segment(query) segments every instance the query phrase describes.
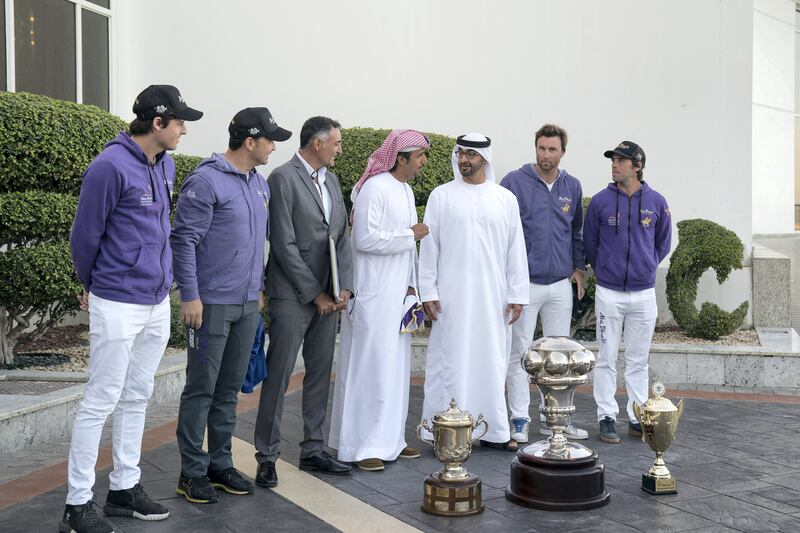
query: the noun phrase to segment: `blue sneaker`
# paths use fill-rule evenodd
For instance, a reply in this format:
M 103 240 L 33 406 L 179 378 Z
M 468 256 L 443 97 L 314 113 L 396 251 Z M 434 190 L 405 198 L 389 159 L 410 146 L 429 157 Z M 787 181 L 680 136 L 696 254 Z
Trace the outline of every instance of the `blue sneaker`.
M 527 443 L 529 439 L 529 421 L 525 418 L 516 418 L 511 420 L 512 432 L 511 439 L 519 443 Z

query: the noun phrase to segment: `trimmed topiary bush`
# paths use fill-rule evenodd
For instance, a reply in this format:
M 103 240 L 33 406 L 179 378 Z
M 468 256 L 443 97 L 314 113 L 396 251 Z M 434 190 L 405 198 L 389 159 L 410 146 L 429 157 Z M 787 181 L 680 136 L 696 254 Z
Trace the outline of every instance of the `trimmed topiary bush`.
M 16 93 L 0 92 L 0 192 L 17 191 L 36 189 L 73 194 L 79 191 L 83 172 L 91 161 L 102 149 L 105 144 L 120 132 L 127 129 L 127 124 L 119 118 L 94 106 L 78 104 L 23 92 Z
M 391 130 L 385 129 L 357 128 L 346 128 L 342 130 L 343 154 L 337 158 L 335 165 L 331 168 L 339 178 L 347 209 L 351 209 L 350 192 L 366 168 L 369 156 L 380 146 Z M 417 178 L 409 182 L 415 196 L 416 205 L 422 207 L 426 204 L 431 191 L 438 185 L 451 181 L 453 177 L 451 162 L 451 154 L 456 142 L 454 138 L 436 134 L 427 134 L 432 144 L 428 152 L 428 161 Z M 422 213 L 418 207 L 421 222 Z
M 0 245 L 4 245 L 10 248 L 57 240 L 65 240 L 69 238 L 70 229 L 75 216 L 77 205 L 77 197 L 65 194 L 41 191 L 26 191 L 0 194 Z
M 726 281 L 731 271 L 743 267 L 743 244 L 736 234 L 720 225 L 710 221 L 701 219 L 692 219 L 678 222 L 679 243 L 672 255 L 666 281 L 666 292 L 669 309 L 678 324 L 688 335 L 713 340 L 731 333 L 741 325 L 750 306 L 746 300 L 732 312 L 728 313 L 712 303 L 707 302 L 703 303 L 699 312 L 695 305 L 699 280 L 703 273 L 709 268 L 713 269 L 720 284 Z
M 77 311 L 76 295 L 82 290 L 73 269 L 67 241 L 77 205 L 77 198 L 71 195 L 40 191 L 25 191 L 0 194 L 0 245 L 7 247 L 0 255 L 0 310 L 0 362 L 7 364 L 13 363 L 13 350 L 19 340 L 38 338 L 67 315 Z
M 68 314 L 74 313 L 78 307 L 76 297 L 82 290 L 72 267 L 68 242 L 61 241 L 29 247 L 15 248 L 0 254 L 0 298 L 0 362 L 8 364 L 13 363 L 13 348 L 24 333 L 26 338 L 35 340 Z

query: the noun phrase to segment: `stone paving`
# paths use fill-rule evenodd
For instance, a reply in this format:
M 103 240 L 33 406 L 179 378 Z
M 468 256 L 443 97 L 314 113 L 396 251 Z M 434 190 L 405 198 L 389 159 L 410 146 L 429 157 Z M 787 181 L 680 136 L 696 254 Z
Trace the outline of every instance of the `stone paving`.
M 482 515 L 456 519 L 431 516 L 421 512 L 422 481 L 427 474 L 441 468 L 429 447 L 424 447 L 423 458 L 392 463 L 381 473 L 356 472 L 346 477 L 318 475 L 320 479 L 422 531 L 523 531 L 646 532 L 800 531 L 800 470 L 796 459 L 800 454 L 800 444 L 795 437 L 800 429 L 800 403 L 783 401 L 780 397 L 762 396 L 764 402 L 689 398 L 687 402 L 676 441 L 665 457 L 680 486 L 678 495 L 654 497 L 640 490 L 640 476 L 651 464 L 654 455 L 644 443 L 622 432 L 623 442 L 614 446 L 598 441 L 593 399 L 587 391 L 576 394 L 576 424 L 590 431 L 588 445 L 598 451 L 606 469 L 606 481 L 612 502 L 604 508 L 570 513 L 554 513 L 519 507 L 503 498 L 512 453 L 476 447 L 466 467 L 483 479 L 486 510 Z M 130 519 L 115 519 L 122 530 L 130 532 L 193 531 L 336 531 L 333 527 L 273 491 L 260 489 L 251 497 L 222 496 L 219 505 L 191 505 L 173 493 L 179 468 L 177 446 L 173 441 L 143 454 L 143 483 L 153 496 L 166 502 L 172 513 L 168 520 L 151 524 Z M 7 532 L 54 531 L 63 509 L 64 486 L 0 511 L 0 530 Z M 302 426 L 299 391 L 286 396 L 283 432 L 285 443 L 282 459 L 297 465 Z M 413 435 L 421 410 L 421 386 L 413 385 L 407 433 L 409 444 L 418 445 Z M 235 436 L 251 443 L 256 410 L 241 413 Z M 107 470 L 98 474 L 95 494 L 102 505 L 107 487 Z M 38 458 L 61 462 L 65 456 L 54 444 Z M 151 414 L 162 420 L 169 419 L 168 407 Z M 693 392 L 667 391 L 671 399 Z M 9 458 L 0 458 L 0 471 L 8 467 Z

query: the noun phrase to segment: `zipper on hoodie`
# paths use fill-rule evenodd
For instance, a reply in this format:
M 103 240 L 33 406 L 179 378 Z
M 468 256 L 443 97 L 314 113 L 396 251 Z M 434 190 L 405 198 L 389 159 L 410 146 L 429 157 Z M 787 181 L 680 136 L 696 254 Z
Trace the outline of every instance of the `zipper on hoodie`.
M 626 258 L 625 275 L 623 285 L 623 291 L 627 291 L 627 284 L 629 265 L 631 245 L 631 200 L 629 196 L 628 201 L 628 206 L 627 229 L 627 251 Z M 619 221 L 616 222 L 619 224 Z
M 548 253 L 548 273 L 547 280 L 548 284 L 552 283 L 553 245 L 552 232 L 553 234 L 552 207 L 552 191 L 539 177 L 540 184 L 545 187 L 545 193 L 547 197 L 548 228 L 547 235 L 547 239 L 550 246 L 550 253 Z
M 161 234 L 161 248 L 159 264 L 161 272 L 161 278 L 158 286 L 154 292 L 154 305 L 160 303 L 155 300 L 157 300 L 157 294 L 164 284 L 165 278 L 165 271 L 163 263 L 164 255 L 166 248 L 166 231 L 163 224 L 164 210 L 163 202 L 161 202 L 161 207 L 159 211 L 159 224 L 162 231 Z M 164 181 L 165 188 L 168 192 L 168 187 L 166 184 L 165 169 L 163 159 L 162 162 L 162 178 Z M 155 173 L 155 165 L 153 165 L 153 173 Z M 153 195 L 154 201 L 156 201 L 155 195 Z M 151 175 L 151 185 L 153 184 Z
M 255 242 L 255 212 L 253 208 L 252 190 L 250 186 L 250 178 L 249 174 L 244 176 L 244 187 L 248 193 L 245 196 L 248 205 L 251 237 Z M 249 289 L 252 283 L 253 263 L 255 259 L 256 247 L 258 246 L 254 246 L 251 256 L 251 259 L 248 270 L 248 281 L 243 298 L 243 306 L 247 303 Z

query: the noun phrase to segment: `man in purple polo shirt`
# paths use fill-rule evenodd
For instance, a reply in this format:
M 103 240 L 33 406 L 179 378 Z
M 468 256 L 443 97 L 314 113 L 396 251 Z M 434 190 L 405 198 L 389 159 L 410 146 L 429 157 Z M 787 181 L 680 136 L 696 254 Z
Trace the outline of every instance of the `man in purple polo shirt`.
M 597 281 L 595 300 L 597 338 L 599 345 L 593 387 L 601 440 L 615 445 L 621 440 L 616 431 L 616 418 L 620 410 L 615 397 L 617 385 L 616 362 L 624 325 L 625 359 L 625 382 L 628 398 L 627 407 L 629 435 L 640 437 L 643 433 L 633 413 L 633 402 L 643 405 L 648 397 L 648 367 L 649 349 L 657 318 L 655 283 L 658 264 L 668 255 L 671 245 L 671 221 L 669 208 L 665 198 L 643 181 L 643 170 L 646 160 L 644 151 L 636 143 L 625 141 L 603 154 L 611 159 L 612 183 L 593 197 L 587 211 L 584 229 L 584 245 L 586 257 L 594 269 Z
M 187 329 L 187 360 L 186 383 L 181 398 L 177 428 L 177 436 L 181 459 L 181 473 L 176 491 L 192 503 L 213 503 L 219 500 L 214 487 L 236 495 L 252 494 L 255 486 L 235 469 L 232 462 L 231 441 L 236 422 L 238 394 L 245 376 L 264 298 L 265 243 L 267 230 L 269 192 L 267 181 L 254 168 L 266 164 L 278 141 L 286 141 L 292 133 L 279 127 L 266 107 L 239 110 L 230 123 L 228 150 L 203 161 L 187 178 L 181 188 L 172 236 L 175 277 L 181 296 L 181 318 Z M 203 449 L 204 434 L 208 434 L 208 452 Z
M 110 486 L 104 511 L 106 515 L 134 517 L 145 520 L 164 520 L 169 513 L 166 507 L 151 500 L 141 487 L 139 463 L 147 402 L 152 393 L 155 373 L 169 338 L 170 322 L 169 290 L 172 283 L 172 256 L 169 244 L 170 228 L 170 203 L 176 165 L 166 151 L 176 149 L 182 135 L 186 134 L 185 122 L 201 119 L 202 113 L 187 106 L 177 88 L 169 85 L 151 85 L 139 94 L 132 108 L 137 117 L 130 125 L 130 134 L 123 132 L 109 142 L 84 173 L 79 203 L 70 238 L 71 253 L 75 270 L 85 290 L 80 298 L 81 307 L 89 311 L 90 344 L 89 379 L 74 422 L 69 456 L 67 505 L 59 528 L 61 532 L 104 533 L 113 531 L 113 525 L 96 514 L 92 499 L 96 462 L 102 429 L 108 415 L 114 411 L 112 440 L 114 468 L 110 475 Z
M 530 299 L 517 322 L 513 324 L 509 366 L 506 384 L 508 405 L 511 415 L 512 439 L 522 443 L 528 442 L 530 392 L 527 374 L 519 361 L 532 342 L 537 322 L 537 317 L 541 315 L 543 336 L 569 336 L 573 301 L 572 282 L 577 284 L 579 298 L 583 298 L 584 284 L 584 258 L 581 232 L 583 219 L 582 188 L 579 180 L 558 167 L 566 151 L 567 132 L 557 125 L 545 124 L 535 133 L 536 163 L 527 163 L 519 169 L 508 174 L 501 183 L 517 197 L 526 245 L 530 283 Z M 570 424 L 564 431 L 565 436 L 574 439 L 588 439 L 588 432 Z M 549 436 L 552 432 L 541 423 L 539 432 Z

